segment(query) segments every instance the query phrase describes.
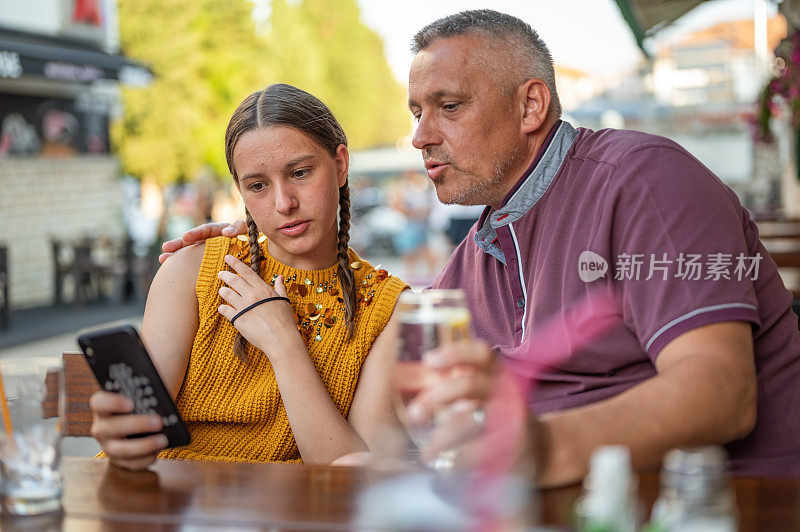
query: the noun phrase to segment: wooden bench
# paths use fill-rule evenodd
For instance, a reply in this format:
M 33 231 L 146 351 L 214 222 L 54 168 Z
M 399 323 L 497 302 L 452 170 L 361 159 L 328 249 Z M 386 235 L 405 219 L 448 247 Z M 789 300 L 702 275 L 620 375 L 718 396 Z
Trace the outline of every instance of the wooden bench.
M 781 239 L 788 238 L 800 239 L 800 221 L 796 220 L 781 220 L 779 221 L 766 221 L 758 222 L 757 225 L 759 232 L 759 237 L 762 241 L 777 238 Z
M 800 238 L 776 238 L 763 241 L 764 246 L 779 268 L 800 268 Z
M 62 436 L 89 436 L 92 422 L 92 415 L 89 405 L 89 397 L 100 388 L 91 370 L 82 353 L 68 352 L 63 354 L 63 381 L 65 388 L 64 410 L 62 418 Z M 54 372 L 47 375 L 46 382 L 46 396 L 43 405 L 46 417 L 56 417 L 58 413 L 58 393 L 59 389 L 58 374 Z
M 800 297 L 800 238 L 775 238 L 762 241 L 767 251 L 778 267 L 778 271 L 782 278 L 787 289 L 791 291 L 796 299 Z

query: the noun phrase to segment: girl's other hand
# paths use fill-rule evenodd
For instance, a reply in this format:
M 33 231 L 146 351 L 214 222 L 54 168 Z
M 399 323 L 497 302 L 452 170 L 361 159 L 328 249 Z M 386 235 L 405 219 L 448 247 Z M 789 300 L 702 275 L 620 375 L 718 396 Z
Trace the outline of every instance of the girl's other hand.
M 161 417 L 155 414 L 140 415 L 132 414 L 133 404 L 130 399 L 122 395 L 98 390 L 91 396 L 89 404 L 93 414 L 93 422 L 91 428 L 91 434 L 100 444 L 102 448 L 108 455 L 112 463 L 124 469 L 135 471 L 145 469 L 155 461 L 158 452 L 167 446 L 167 437 L 162 434 L 155 434 L 145 437 L 129 439 L 128 435 L 157 432 L 163 428 Z
M 275 356 L 306 349 L 296 326 L 296 320 L 291 306 L 286 302 L 277 300 L 264 303 L 255 307 L 241 315 L 233 324 L 248 342 L 262 350 L 272 360 Z M 227 255 L 224 260 L 236 272 L 221 271 L 218 275 L 225 285 L 218 292 L 227 304 L 220 305 L 218 312 L 229 320 L 233 319 L 240 311 L 261 300 L 273 297 L 287 297 L 283 276 L 277 276 L 274 289 L 262 279 L 247 265 L 231 255 Z

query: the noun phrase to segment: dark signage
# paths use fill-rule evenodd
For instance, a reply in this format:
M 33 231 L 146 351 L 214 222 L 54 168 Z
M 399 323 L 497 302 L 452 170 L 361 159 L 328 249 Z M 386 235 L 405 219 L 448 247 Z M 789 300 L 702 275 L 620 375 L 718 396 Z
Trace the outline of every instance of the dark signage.
M 73 83 L 90 84 L 98 79 L 119 80 L 126 84 L 130 79 L 136 86 L 146 86 L 152 78 L 152 73 L 145 67 L 120 55 L 110 54 L 98 48 L 69 39 L 40 36 L 0 29 L 0 78 L 41 77 L 46 79 Z
M 103 70 L 94 66 L 84 65 L 78 65 L 66 62 L 52 61 L 47 61 L 43 67 L 43 74 L 45 78 L 75 82 L 90 82 L 103 77 Z
M 40 154 L 47 155 L 67 155 L 77 153 L 90 153 L 101 154 L 109 152 L 108 120 L 109 104 L 97 100 L 78 101 L 65 99 L 4 94 L 0 101 L 0 156 Z
M 21 56 L 18 52 L 0 49 L 0 78 L 19 78 L 22 74 L 42 76 L 48 79 L 82 83 L 89 83 L 100 78 L 111 79 L 117 79 L 118 75 L 117 69 L 110 69 L 88 64 L 82 64 L 64 61 L 46 60 L 33 57 Z

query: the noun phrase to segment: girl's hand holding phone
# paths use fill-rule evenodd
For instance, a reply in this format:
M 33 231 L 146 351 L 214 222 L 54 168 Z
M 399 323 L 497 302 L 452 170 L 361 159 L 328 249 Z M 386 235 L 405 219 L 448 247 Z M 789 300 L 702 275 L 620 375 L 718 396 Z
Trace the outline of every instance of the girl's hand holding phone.
M 90 399 L 89 405 L 93 415 L 91 434 L 99 443 L 114 464 L 129 470 L 142 470 L 155 461 L 157 452 L 169 446 L 174 447 L 186 445 L 190 442 L 190 435 L 174 403 L 136 330 L 127 324 L 81 334 L 77 341 L 102 391 L 95 392 Z
M 168 443 L 167 437 L 160 433 L 142 437 L 130 438 L 130 436 L 160 431 L 163 425 L 161 417 L 156 414 L 133 414 L 133 402 L 124 395 L 102 391 L 97 391 L 90 397 L 90 405 L 93 415 L 91 433 L 108 455 L 112 463 L 127 470 L 143 470 L 155 461 L 158 452 L 166 447 Z

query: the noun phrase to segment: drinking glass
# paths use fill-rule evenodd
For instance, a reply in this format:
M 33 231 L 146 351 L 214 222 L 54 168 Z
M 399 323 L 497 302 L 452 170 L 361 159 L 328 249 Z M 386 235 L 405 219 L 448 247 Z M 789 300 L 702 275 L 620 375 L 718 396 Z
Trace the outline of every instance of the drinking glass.
M 0 368 L 7 407 L 3 408 L 3 428 L 0 444 L 0 504 L 5 515 L 36 515 L 59 510 L 63 483 L 60 467 L 60 419 L 64 404 L 63 391 L 63 373 L 60 359 L 42 357 L 0 359 Z M 13 428 L 10 435 L 5 421 L 8 414 Z
M 471 318 L 463 290 L 446 290 L 432 289 L 417 293 L 409 291 L 403 292 L 398 302 L 400 329 L 400 341 L 394 373 L 395 383 L 395 403 L 399 418 L 413 442 L 419 448 L 423 448 L 427 443 L 436 425 L 437 419 L 419 423 L 413 421 L 407 416 L 406 408 L 420 389 L 448 377 L 447 373 L 427 366 L 421 362 L 424 353 L 447 343 L 469 338 Z M 426 465 L 434 469 L 441 470 L 449 469 L 453 466 L 454 451 L 444 451 Z

